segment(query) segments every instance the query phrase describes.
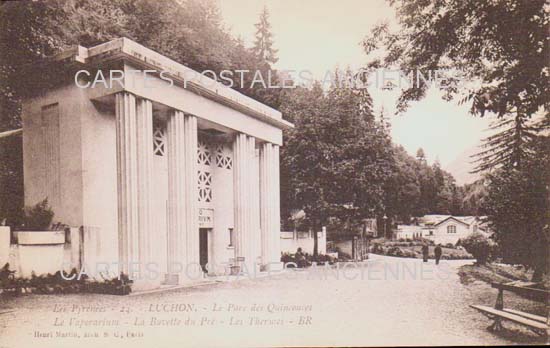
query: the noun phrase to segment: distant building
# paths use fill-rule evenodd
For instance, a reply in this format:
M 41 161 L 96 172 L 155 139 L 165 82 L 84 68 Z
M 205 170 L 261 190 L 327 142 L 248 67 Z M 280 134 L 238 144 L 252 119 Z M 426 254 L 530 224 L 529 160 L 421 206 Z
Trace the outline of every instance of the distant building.
M 475 232 L 479 232 L 488 236 L 492 233 L 485 224 L 483 217 L 467 216 L 435 215 L 426 215 L 419 219 L 419 225 L 422 229 L 422 237 L 433 241 L 437 244 L 456 244 L 459 240 L 464 238 Z
M 431 214 L 418 218 L 415 225 L 398 225 L 397 229 L 394 233 L 394 239 L 411 239 L 409 240 L 424 238 L 431 240 L 437 244 L 456 244 L 459 240 L 464 238 L 475 232 L 479 232 L 489 236 L 491 232 L 484 221 L 483 217 L 442 215 Z
M 398 225 L 397 229 L 394 233 L 394 239 L 400 240 L 401 239 L 418 239 L 422 237 L 422 235 L 423 231 L 421 226 L 413 225 Z

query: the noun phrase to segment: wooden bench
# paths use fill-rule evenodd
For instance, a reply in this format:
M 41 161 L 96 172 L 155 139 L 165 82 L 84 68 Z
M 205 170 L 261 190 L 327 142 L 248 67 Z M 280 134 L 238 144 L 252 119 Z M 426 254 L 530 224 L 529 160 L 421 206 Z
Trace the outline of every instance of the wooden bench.
M 472 305 L 470 306 L 495 321 L 489 328 L 492 331 L 499 331 L 503 329 L 502 320 L 507 320 L 527 327 L 534 332 L 540 335 L 547 336 L 550 331 L 550 313 L 548 310 L 548 301 L 550 297 L 550 291 L 542 289 L 536 288 L 537 283 L 520 282 L 515 282 L 506 283 L 492 283 L 492 287 L 498 289 L 498 294 L 496 303 L 494 307 L 479 305 Z M 547 316 L 545 317 L 508 308 L 504 308 L 504 304 L 503 295 L 504 291 L 508 291 L 513 292 L 534 301 L 545 303 L 546 305 Z

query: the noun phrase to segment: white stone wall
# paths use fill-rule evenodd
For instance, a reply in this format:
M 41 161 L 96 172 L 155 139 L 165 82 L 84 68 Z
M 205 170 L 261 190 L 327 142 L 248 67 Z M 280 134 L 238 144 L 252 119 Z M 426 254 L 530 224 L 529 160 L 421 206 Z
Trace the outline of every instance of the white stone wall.
M 52 221 L 78 227 L 83 226 L 86 245 L 85 254 L 87 266 L 94 268 L 98 262 L 113 264 L 118 261 L 116 159 L 116 139 L 114 111 L 100 108 L 90 100 L 89 89 L 80 89 L 71 84 L 55 89 L 23 102 L 23 128 L 25 205 L 33 205 L 47 197 L 49 203 L 55 215 Z M 45 113 L 44 109 L 56 104 L 59 130 L 57 139 L 52 138 L 53 131 L 44 129 L 48 122 L 43 118 L 51 118 L 54 112 Z M 52 150 L 44 151 L 44 143 L 50 148 L 58 149 L 58 154 L 52 155 Z M 52 167 L 57 168 L 52 173 Z
M 117 184 L 116 137 L 116 120 L 114 110 L 100 109 L 86 97 L 81 100 L 81 127 L 82 169 L 82 201 L 83 219 L 82 223 L 84 236 L 84 264 L 94 272 L 97 268 L 103 268 L 102 264 L 110 264 L 112 269 L 117 267 L 115 263 L 119 260 L 118 249 L 118 217 Z
M 10 227 L 6 226 L 0 226 L 0 268 L 9 262 L 9 269 L 16 272 L 15 276 L 19 278 L 30 278 L 33 272 L 37 275 L 53 274 L 58 271 L 62 270 L 68 273 L 72 268 L 80 269 L 79 249 L 80 247 L 78 228 L 71 228 L 70 232 L 70 240 L 65 240 L 65 231 L 51 231 L 43 232 L 39 231 L 31 232 L 15 232 L 19 237 L 19 244 L 10 244 Z
M 294 232 L 292 231 L 288 232 L 282 231 L 280 235 L 281 253 L 287 253 L 294 254 L 297 250 L 300 247 L 304 253 L 312 254 L 313 252 L 314 243 L 313 234 L 308 232 Z M 326 254 L 326 232 L 321 231 L 317 233 L 318 237 L 318 254 Z
M 73 226 L 79 226 L 83 224 L 83 163 L 81 133 L 81 126 L 83 111 L 82 105 L 85 101 L 89 102 L 86 92 L 77 88 L 70 84 L 48 91 L 34 98 L 24 101 L 22 107 L 23 136 L 25 205 L 31 206 L 47 198 L 55 214 L 54 221 L 64 223 Z M 54 117 L 58 118 L 59 131 L 57 136 L 53 135 L 57 132 L 52 131 Z M 52 110 L 55 103 L 57 111 Z M 42 111 L 49 108 L 50 112 Z

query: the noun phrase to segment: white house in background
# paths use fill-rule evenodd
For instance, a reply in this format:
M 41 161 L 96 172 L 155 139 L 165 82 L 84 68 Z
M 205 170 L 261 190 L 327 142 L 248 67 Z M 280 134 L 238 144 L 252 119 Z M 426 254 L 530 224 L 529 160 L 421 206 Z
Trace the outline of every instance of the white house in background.
M 422 235 L 423 231 L 422 226 L 412 225 L 398 225 L 397 229 L 395 232 L 394 239 L 400 240 L 401 239 L 418 239 L 422 237 Z
M 433 241 L 437 244 L 456 244 L 459 240 L 464 238 L 475 232 L 479 232 L 489 237 L 490 233 L 483 221 L 484 221 L 483 217 L 465 216 L 437 215 L 426 215 L 419 219 L 419 226 L 422 230 L 422 237 Z

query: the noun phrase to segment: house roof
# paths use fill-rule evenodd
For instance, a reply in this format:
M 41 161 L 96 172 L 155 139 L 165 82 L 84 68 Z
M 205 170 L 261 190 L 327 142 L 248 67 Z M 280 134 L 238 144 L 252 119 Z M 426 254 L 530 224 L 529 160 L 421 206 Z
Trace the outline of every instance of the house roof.
M 425 225 L 434 225 L 445 219 L 446 219 L 452 215 L 428 214 L 423 216 L 418 219 L 419 223 Z
M 433 214 L 429 214 L 419 218 L 419 222 L 424 225 L 429 226 L 435 226 L 450 218 L 452 218 L 460 222 L 465 224 L 470 225 L 476 221 L 483 221 L 483 217 L 469 216 L 459 216 L 447 215 Z
M 454 220 L 459 223 L 461 223 L 469 227 L 470 224 L 467 223 L 461 219 L 458 218 L 453 216 L 449 216 L 449 217 L 440 221 L 433 226 L 437 226 L 440 225 L 449 220 Z

